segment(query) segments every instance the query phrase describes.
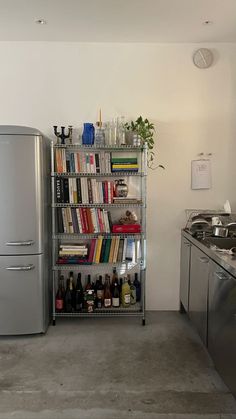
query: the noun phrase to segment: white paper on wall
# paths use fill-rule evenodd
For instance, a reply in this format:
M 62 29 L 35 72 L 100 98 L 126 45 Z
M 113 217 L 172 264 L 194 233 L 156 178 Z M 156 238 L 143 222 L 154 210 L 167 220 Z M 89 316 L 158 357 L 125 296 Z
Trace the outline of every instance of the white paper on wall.
M 212 185 L 211 176 L 211 169 L 210 160 L 208 159 L 201 159 L 199 160 L 193 160 L 191 163 L 191 188 L 194 189 L 210 189 Z

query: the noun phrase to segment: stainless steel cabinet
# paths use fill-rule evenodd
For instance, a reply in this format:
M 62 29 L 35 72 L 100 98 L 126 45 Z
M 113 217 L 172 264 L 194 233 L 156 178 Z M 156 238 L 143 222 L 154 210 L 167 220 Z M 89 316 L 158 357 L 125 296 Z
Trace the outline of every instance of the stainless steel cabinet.
M 183 237 L 181 239 L 181 251 L 180 272 L 180 302 L 182 305 L 185 311 L 188 312 L 189 304 L 189 291 L 190 269 L 190 264 L 191 248 L 191 244 L 188 240 Z
M 201 338 L 205 345 L 207 344 L 207 321 L 208 299 L 208 287 L 209 265 L 209 258 L 200 250 L 196 247 L 192 245 L 191 252 L 190 280 L 189 297 L 189 316 L 191 320 L 195 326 Z
M 208 325 L 208 349 L 217 369 L 225 382 L 236 397 L 236 377 L 235 373 L 236 369 L 236 279 L 217 264 L 211 260 L 210 264 L 209 285 L 209 302 Z

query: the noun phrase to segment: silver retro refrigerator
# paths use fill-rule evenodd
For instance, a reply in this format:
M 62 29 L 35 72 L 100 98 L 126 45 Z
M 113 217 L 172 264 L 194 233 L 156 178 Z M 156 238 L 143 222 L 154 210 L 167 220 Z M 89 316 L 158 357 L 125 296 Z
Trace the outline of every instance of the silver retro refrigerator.
M 49 247 L 48 236 L 50 229 L 50 224 L 48 206 L 48 174 L 50 151 L 46 140 L 40 132 L 32 128 L 16 126 L 0 126 L 0 257 L 0 335 L 13 335 L 42 333 L 46 331 L 49 317 L 48 301 L 49 289 Z

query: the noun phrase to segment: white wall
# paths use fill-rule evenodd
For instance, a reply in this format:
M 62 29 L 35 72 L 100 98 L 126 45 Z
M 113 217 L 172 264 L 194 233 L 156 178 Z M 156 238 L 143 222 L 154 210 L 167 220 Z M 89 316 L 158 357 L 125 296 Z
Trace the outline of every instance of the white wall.
M 236 46 L 232 44 L 206 45 L 213 48 L 216 57 L 215 64 L 208 70 L 199 70 L 193 66 L 191 59 L 192 53 L 198 45 L 112 44 L 42 43 L 5 43 L 0 43 L 0 124 L 15 124 L 33 126 L 52 136 L 52 125 L 71 124 L 77 127 L 84 121 L 96 121 L 99 106 L 103 108 L 104 120 L 120 114 L 134 118 L 142 114 L 156 123 L 157 135 L 156 151 L 159 156 L 159 162 L 167 166 L 165 171 L 158 170 L 149 172 L 148 181 L 148 265 L 147 308 L 152 309 L 178 309 L 179 277 L 179 254 L 180 230 L 185 221 L 184 208 L 220 208 L 226 199 L 230 199 L 236 210 L 236 196 L 234 184 L 235 173 L 234 164 L 236 153 L 235 139 L 236 79 Z M 213 189 L 204 191 L 190 191 L 190 162 L 201 152 L 212 152 Z

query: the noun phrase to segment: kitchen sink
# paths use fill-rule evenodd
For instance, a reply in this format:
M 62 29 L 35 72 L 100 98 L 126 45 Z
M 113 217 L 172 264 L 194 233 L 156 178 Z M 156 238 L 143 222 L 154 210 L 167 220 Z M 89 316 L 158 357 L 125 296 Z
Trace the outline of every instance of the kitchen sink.
M 208 245 L 214 245 L 221 249 L 230 249 L 234 247 L 236 247 L 236 238 L 232 238 L 230 237 L 226 238 L 214 237 L 208 237 L 202 240 Z

